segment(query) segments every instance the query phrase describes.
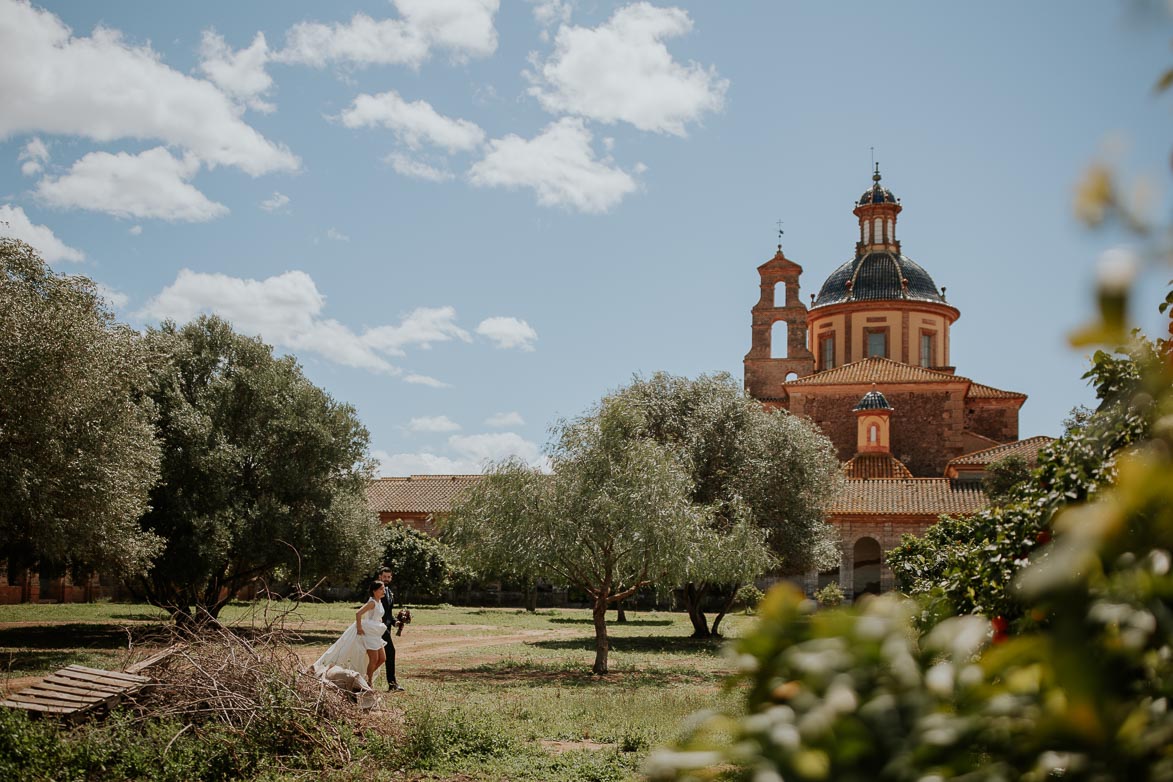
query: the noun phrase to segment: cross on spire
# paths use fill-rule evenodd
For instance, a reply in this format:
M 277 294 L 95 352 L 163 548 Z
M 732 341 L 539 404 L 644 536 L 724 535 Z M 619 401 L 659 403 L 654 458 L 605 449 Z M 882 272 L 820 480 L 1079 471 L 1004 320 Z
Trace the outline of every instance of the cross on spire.
M 781 250 L 781 239 L 784 233 L 782 228 L 783 222 L 780 218 L 776 223 L 778 228 L 778 241 L 779 239 L 778 249 Z

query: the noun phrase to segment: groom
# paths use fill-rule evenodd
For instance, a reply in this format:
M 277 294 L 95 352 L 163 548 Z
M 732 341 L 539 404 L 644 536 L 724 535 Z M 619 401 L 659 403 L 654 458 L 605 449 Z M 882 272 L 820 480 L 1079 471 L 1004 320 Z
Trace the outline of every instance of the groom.
M 391 588 L 393 574 L 390 567 L 382 566 L 377 579 L 385 585 L 382 600 L 382 605 L 384 613 L 382 621 L 386 625 L 386 630 L 382 638 L 386 643 L 386 676 L 389 691 L 402 691 L 405 689 L 397 683 L 395 667 L 395 650 L 392 630 L 396 625 L 396 617 L 393 609 L 394 601 L 394 595 Z

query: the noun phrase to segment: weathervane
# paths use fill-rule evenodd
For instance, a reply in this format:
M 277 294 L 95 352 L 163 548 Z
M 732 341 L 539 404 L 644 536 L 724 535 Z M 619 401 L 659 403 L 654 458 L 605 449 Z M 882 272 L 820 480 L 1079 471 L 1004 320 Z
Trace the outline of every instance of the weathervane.
M 781 250 L 781 239 L 784 233 L 782 228 L 783 222 L 780 218 L 778 221 L 777 219 L 778 233 L 778 239 L 779 243 L 778 245 L 778 249 Z

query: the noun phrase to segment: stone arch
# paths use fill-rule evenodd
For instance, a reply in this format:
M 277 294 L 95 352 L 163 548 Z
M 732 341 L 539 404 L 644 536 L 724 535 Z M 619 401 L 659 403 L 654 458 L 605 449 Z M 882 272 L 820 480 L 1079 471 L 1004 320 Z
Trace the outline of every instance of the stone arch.
M 865 536 L 857 539 L 853 547 L 852 591 L 855 599 L 864 594 L 879 594 L 881 586 L 882 549 L 879 542 L 875 538 Z

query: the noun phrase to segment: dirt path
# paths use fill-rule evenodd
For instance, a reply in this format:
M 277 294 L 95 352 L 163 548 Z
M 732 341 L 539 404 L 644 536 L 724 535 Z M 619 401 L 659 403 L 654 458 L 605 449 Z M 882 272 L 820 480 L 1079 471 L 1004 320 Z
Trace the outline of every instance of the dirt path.
M 394 638 L 397 664 L 408 663 L 404 678 L 408 678 L 414 673 L 420 674 L 464 668 L 493 662 L 509 655 L 499 647 L 581 636 L 581 631 L 567 628 L 528 629 L 506 634 L 485 634 L 486 630 L 496 629 L 490 625 L 439 625 L 406 627 L 403 635 Z M 41 676 L 0 678 L 0 694 L 12 692 L 31 685 L 39 680 Z M 299 658 L 309 665 L 325 650 L 327 645 L 312 645 L 298 650 Z M 33 622 L 3 623 L 0 627 L 27 626 L 45 624 Z

